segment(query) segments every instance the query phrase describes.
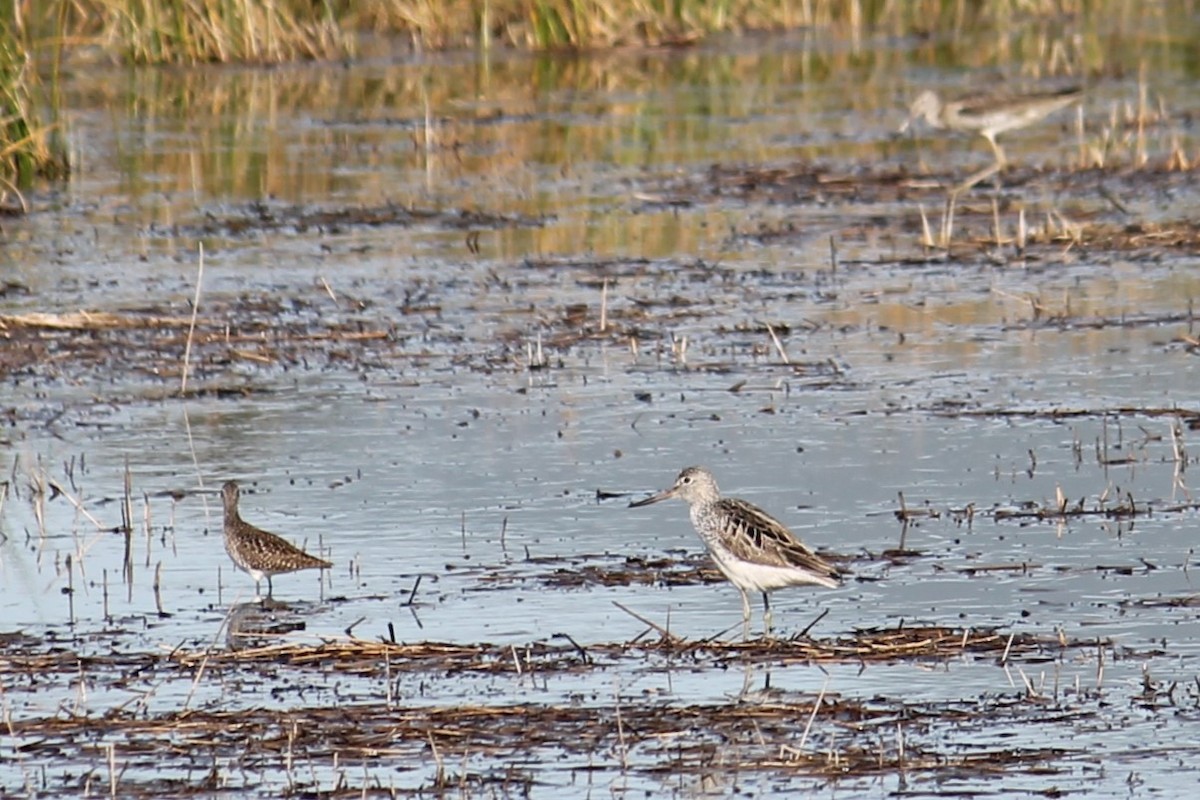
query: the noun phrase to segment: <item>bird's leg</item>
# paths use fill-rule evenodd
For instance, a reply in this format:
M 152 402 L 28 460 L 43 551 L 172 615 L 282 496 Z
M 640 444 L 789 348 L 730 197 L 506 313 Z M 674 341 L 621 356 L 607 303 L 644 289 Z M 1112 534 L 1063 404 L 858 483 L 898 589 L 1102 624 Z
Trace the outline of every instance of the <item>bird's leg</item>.
M 989 173 L 988 177 L 994 176 L 995 189 L 998 193 L 1002 187 L 999 175 L 1007 166 L 1007 159 L 1001 146 L 996 140 L 994 135 L 987 137 L 992 147 L 996 159 L 995 170 Z
M 769 603 L 768 593 L 764 591 L 762 594 L 764 609 L 764 636 L 770 638 L 771 634 L 772 620 L 772 614 Z
M 272 577 L 269 575 L 266 576 L 268 583 L 268 593 L 267 597 L 270 598 L 274 595 L 273 594 Z
M 991 146 L 996 159 L 996 166 L 998 171 L 1004 168 L 1007 163 L 1003 150 L 996 140 L 994 134 L 990 135 L 984 134 Z
M 740 592 L 743 605 L 743 639 L 749 639 L 749 629 L 751 613 L 747 592 L 739 586 L 738 588 Z
M 953 189 L 953 193 L 956 195 L 971 188 L 987 178 L 997 175 L 1004 169 L 1007 163 L 1003 150 L 996 140 L 994 134 L 983 133 L 984 138 L 988 141 L 996 160 L 994 164 L 968 177 Z
M 999 162 L 975 173 L 968 177 L 953 189 L 951 194 L 955 196 L 973 187 L 982 181 L 999 173 L 1003 168 L 1003 164 Z

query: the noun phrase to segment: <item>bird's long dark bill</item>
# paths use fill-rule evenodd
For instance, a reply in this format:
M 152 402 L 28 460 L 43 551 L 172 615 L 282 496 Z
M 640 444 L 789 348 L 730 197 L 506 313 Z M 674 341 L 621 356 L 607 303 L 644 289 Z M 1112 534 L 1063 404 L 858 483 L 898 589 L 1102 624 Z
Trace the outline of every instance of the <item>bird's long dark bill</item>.
M 638 507 L 653 504 L 670 498 L 674 496 L 674 489 L 669 489 L 638 501 L 631 502 L 628 507 Z

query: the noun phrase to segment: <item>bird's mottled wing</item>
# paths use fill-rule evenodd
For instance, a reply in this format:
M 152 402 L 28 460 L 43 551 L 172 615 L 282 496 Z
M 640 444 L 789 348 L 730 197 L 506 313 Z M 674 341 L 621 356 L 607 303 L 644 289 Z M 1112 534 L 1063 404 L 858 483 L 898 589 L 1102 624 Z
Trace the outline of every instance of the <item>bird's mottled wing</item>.
M 311 555 L 293 545 L 282 537 L 243 522 L 239 534 L 234 540 L 242 558 L 256 568 L 271 572 L 284 572 L 312 568 L 327 568 L 331 566 L 329 562 Z
M 733 555 L 741 560 L 784 567 L 799 567 L 815 575 L 822 576 L 834 581 L 841 581 L 837 569 L 817 555 L 785 527 L 761 509 L 748 502 L 734 498 L 722 498 L 716 505 L 716 511 L 721 516 L 720 537 L 722 545 Z
M 1082 98 L 1082 92 L 1077 86 L 1059 91 L 1023 95 L 1007 94 L 980 95 L 964 98 L 949 105 L 959 121 L 978 127 L 991 127 L 1000 125 L 1005 129 L 1023 127 L 1075 102 Z

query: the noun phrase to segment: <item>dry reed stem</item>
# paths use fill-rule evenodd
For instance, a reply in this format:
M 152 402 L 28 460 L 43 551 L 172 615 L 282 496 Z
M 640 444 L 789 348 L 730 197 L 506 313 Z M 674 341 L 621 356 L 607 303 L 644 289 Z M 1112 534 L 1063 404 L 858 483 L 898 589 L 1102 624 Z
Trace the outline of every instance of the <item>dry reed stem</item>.
M 106 526 L 84 508 L 80 500 L 74 497 L 66 488 L 54 481 L 49 481 L 46 483 L 74 506 L 77 511 L 94 525 L 98 532 L 105 533 L 119 532 L 120 526 Z
M 612 601 L 615 606 L 622 611 L 658 632 L 661 638 L 668 641 L 677 640 L 667 629 L 640 615 L 616 601 Z
M 161 592 L 162 582 L 162 563 L 160 560 L 155 567 L 152 589 L 155 601 L 156 611 L 159 617 L 164 617 L 168 616 L 163 607 Z
M 326 293 L 334 304 L 336 306 L 340 305 L 338 299 L 333 289 L 325 277 L 320 276 L 319 281 Z
M 814 702 L 811 714 L 809 716 L 797 747 L 797 751 L 803 751 L 812 727 L 825 696 L 830 677 L 826 676 L 819 694 Z
M 772 325 L 768 322 L 765 327 L 771 338 L 772 342 L 784 365 L 790 365 L 790 361 L 781 341 L 775 331 Z
M 1 174 L 0 176 L 0 182 L 4 187 L 6 192 L 10 192 L 17 198 L 19 205 L 21 214 L 25 215 L 29 213 L 29 206 L 23 194 L 18 187 Z M 24 142 L 28 143 L 29 136 Z
M 926 212 L 922 204 L 918 203 L 918 207 L 921 219 L 922 227 L 922 234 L 919 243 L 924 249 L 931 249 L 937 246 L 933 238 Z
M 939 239 L 939 247 L 948 251 L 950 250 L 954 223 L 954 218 L 958 192 L 952 190 L 947 197 L 944 209 Z
M 231 605 L 214 634 L 204 655 L 200 660 L 194 675 L 188 692 L 181 707 L 181 711 L 187 711 L 208 665 L 208 653 L 215 651 L 216 643 L 223 631 L 227 629 L 237 605 Z
M 189 318 L 157 316 L 139 316 L 125 315 L 108 312 L 81 311 L 60 314 L 37 312 L 14 315 L 0 315 L 0 330 L 18 327 L 89 331 L 107 329 L 186 327 L 189 323 Z
M 198 246 L 198 257 L 195 293 L 192 304 L 192 313 L 189 321 L 181 371 L 181 382 L 180 393 L 182 394 L 186 392 L 192 346 L 199 306 L 201 297 L 204 265 L 204 247 L 202 241 Z
M 617 728 L 621 767 L 622 772 L 628 772 L 628 747 L 625 738 L 625 731 L 621 713 L 620 696 L 620 679 L 618 675 L 615 680 L 614 695 L 614 700 Z
M 1143 60 L 1139 68 L 1138 93 L 1138 107 L 1136 133 L 1135 166 L 1142 167 L 1148 162 L 1148 158 L 1146 145 L 1145 126 L 1147 118 L 1147 110 L 1148 88 L 1146 82 L 1146 64 Z
M 604 333 L 607 329 L 607 315 L 608 293 L 608 280 L 606 277 L 603 281 L 601 291 L 601 306 L 599 332 Z
M 1078 148 L 1078 160 L 1077 169 L 1083 169 L 1088 166 L 1089 146 L 1085 136 L 1084 114 L 1083 103 L 1076 104 L 1075 124 Z M 1099 164 L 1093 164 L 1096 166 L 1102 166 Z

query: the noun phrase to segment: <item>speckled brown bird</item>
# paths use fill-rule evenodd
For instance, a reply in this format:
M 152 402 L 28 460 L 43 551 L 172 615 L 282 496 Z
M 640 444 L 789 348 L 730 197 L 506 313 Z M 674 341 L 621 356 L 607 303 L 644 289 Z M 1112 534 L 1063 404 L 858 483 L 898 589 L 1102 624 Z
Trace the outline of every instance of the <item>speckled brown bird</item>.
M 332 563 L 306 553 L 275 534 L 260 529 L 242 520 L 238 511 L 239 485 L 232 480 L 225 483 L 222 490 L 224 513 L 223 537 L 227 552 L 236 566 L 249 574 L 255 580 L 257 597 L 261 580 L 265 576 L 268 582 L 268 598 L 272 593 L 271 576 L 311 568 L 327 569 L 332 567 Z

